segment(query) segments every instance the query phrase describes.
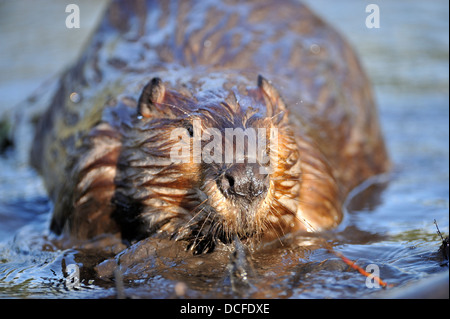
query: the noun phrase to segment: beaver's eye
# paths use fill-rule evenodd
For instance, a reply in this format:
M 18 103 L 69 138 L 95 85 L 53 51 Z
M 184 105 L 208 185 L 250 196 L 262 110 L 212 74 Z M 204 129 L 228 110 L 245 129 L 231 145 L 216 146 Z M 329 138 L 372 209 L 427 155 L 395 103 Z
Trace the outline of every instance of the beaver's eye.
M 184 127 L 185 127 L 188 132 L 190 137 L 193 137 L 194 135 L 194 131 L 192 123 L 186 123 Z

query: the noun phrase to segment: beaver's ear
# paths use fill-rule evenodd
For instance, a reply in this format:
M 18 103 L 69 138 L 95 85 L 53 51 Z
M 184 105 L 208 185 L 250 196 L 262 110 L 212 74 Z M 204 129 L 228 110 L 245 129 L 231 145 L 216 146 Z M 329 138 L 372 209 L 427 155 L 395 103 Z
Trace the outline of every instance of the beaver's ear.
M 142 116 L 148 118 L 155 114 L 154 113 L 158 111 L 158 109 L 155 104 L 158 103 L 162 103 L 164 99 L 165 95 L 165 87 L 163 83 L 160 78 L 154 78 L 148 83 L 147 83 L 143 89 L 138 101 L 138 114 Z
M 272 84 L 259 74 L 257 82 L 258 87 L 262 92 L 266 105 L 267 112 L 266 116 L 272 118 L 273 123 L 277 125 L 282 121 L 287 121 L 287 111 L 286 106 L 279 93 Z

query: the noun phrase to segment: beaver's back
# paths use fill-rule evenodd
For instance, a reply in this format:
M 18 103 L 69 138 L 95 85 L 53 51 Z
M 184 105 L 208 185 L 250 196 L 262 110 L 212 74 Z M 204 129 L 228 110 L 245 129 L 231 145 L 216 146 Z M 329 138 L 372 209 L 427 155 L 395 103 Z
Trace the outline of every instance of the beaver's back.
M 157 76 L 169 82 L 174 89 L 191 92 L 198 101 L 220 95 L 239 83 L 240 89 L 245 90 L 245 85 L 253 84 L 258 74 L 262 74 L 273 82 L 284 98 L 290 113 L 290 121 L 297 135 L 307 136 L 325 155 L 344 194 L 370 176 L 385 171 L 389 165 L 379 126 L 369 82 L 352 50 L 342 37 L 298 1 L 191 1 L 139 1 L 132 5 L 125 1 L 116 1 L 112 3 L 100 26 L 79 62 L 63 75 L 60 87 L 51 105 L 38 126 L 33 151 L 34 165 L 42 172 L 51 196 L 56 203 L 55 214 L 69 206 L 77 162 L 84 151 L 82 140 L 96 124 L 102 121 L 116 125 L 121 120 L 104 111 L 106 105 L 137 98 L 142 87 L 149 78 Z M 116 140 L 112 137 L 112 146 Z

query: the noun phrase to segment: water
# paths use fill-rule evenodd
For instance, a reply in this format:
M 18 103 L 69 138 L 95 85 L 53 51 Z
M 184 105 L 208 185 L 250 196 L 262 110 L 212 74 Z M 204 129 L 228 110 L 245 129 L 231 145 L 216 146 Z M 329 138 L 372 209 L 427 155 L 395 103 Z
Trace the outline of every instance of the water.
M 8 150 L 0 156 L 0 298 L 113 298 L 117 296 L 143 298 L 203 297 L 344 298 L 382 297 L 391 292 L 448 271 L 448 266 L 438 252 L 441 241 L 434 223 L 435 219 L 442 233 L 449 234 L 449 77 L 448 2 L 443 0 L 426 3 L 422 1 L 376 1 L 380 9 L 380 29 L 368 29 L 365 25 L 365 4 L 357 0 L 340 1 L 338 5 L 329 0 L 309 0 L 309 4 L 343 33 L 356 48 L 374 84 L 382 127 L 394 166 L 392 174 L 383 178 L 389 182 L 370 187 L 350 200 L 345 220 L 337 229 L 321 236 L 287 238 L 282 244 L 275 242 L 251 255 L 238 243 L 234 255 L 228 247 L 221 247 L 208 256 L 194 256 L 184 251 L 181 244 L 168 243 L 163 239 L 143 242 L 115 255 L 122 248 L 119 243 L 110 250 L 99 250 L 93 245 L 84 249 L 74 249 L 59 242 L 48 230 L 51 207 L 40 179 L 26 163 L 26 141 L 17 148 Z M 13 3 L 0 2 L 1 73 L 0 78 L 0 120 L 5 118 L 17 107 L 24 107 L 24 113 L 33 112 L 25 98 L 35 91 L 42 92 L 52 84 L 52 76 L 76 57 L 102 9 L 102 3 L 94 5 L 79 0 L 82 17 L 81 29 L 70 32 L 64 26 L 66 4 L 43 1 L 36 9 L 24 0 Z M 365 277 L 351 269 L 330 251 L 330 246 L 364 268 L 375 264 L 382 279 L 396 287 L 387 289 L 369 288 Z M 121 266 L 120 272 L 114 270 L 118 260 Z M 82 279 L 79 283 L 74 280 L 74 274 Z

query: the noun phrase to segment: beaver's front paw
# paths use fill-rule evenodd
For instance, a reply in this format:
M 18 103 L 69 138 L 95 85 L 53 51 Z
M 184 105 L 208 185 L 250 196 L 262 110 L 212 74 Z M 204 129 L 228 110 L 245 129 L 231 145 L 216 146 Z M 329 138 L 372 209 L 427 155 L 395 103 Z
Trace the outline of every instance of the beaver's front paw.
M 174 234 L 171 238 L 177 241 L 187 241 L 186 251 L 190 250 L 195 255 L 201 254 L 208 253 L 213 251 L 216 245 L 215 239 L 211 236 L 205 235 L 199 234 L 201 233 L 191 231 L 187 232 L 186 229 L 184 232 L 180 230 L 180 231 Z

